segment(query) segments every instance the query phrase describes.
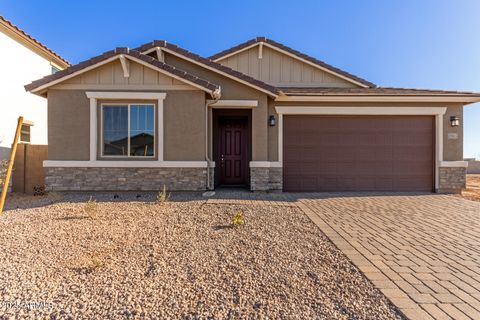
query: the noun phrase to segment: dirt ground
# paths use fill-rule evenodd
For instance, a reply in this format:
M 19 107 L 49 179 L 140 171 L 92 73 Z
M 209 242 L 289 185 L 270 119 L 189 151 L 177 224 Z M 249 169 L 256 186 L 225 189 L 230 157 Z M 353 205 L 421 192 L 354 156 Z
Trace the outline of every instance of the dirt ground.
M 164 204 L 154 203 L 155 194 L 121 194 L 116 198 L 111 194 L 96 194 L 93 202 L 88 194 L 59 195 L 53 193 L 44 197 L 12 195 L 7 203 L 7 210 L 0 217 L 0 319 L 212 319 L 404 319 L 398 311 L 293 203 L 269 204 L 265 201 L 247 204 L 228 199 L 220 204 L 212 204 L 196 194 L 173 194 Z M 231 224 L 239 213 L 243 223 Z
M 467 199 L 476 201 L 480 201 L 480 174 L 470 174 L 468 175 L 467 176 L 467 189 L 462 192 L 462 196 Z

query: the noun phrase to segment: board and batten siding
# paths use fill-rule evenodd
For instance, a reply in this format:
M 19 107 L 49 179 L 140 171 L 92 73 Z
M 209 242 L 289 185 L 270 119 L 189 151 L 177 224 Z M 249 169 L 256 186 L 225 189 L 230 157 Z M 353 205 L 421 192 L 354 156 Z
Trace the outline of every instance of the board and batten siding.
M 124 77 L 124 73 L 119 59 L 67 80 L 52 88 L 76 89 L 80 88 L 87 89 L 108 89 L 110 85 L 114 89 L 123 89 L 129 87 L 141 86 L 145 88 L 158 89 L 159 86 L 177 86 L 184 89 L 196 89 L 185 83 L 147 67 L 131 61 L 129 63 L 129 77 Z
M 263 45 L 262 59 L 259 58 L 259 47 L 256 46 L 219 61 L 217 61 L 223 65 L 275 86 L 286 87 L 303 86 L 316 87 L 320 86 L 325 87 L 358 87 L 349 82 L 299 60 L 267 47 Z

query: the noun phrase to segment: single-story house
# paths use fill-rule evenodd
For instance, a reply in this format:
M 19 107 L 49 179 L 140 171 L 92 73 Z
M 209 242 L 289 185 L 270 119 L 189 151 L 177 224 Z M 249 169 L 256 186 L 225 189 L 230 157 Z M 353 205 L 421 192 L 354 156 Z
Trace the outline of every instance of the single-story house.
M 47 189 L 60 191 L 85 190 L 160 190 L 165 185 L 168 190 L 204 190 L 227 186 L 244 186 L 254 190 L 310 191 L 394 191 L 457 192 L 465 186 L 466 163 L 463 159 L 463 105 L 480 101 L 480 93 L 378 87 L 374 84 L 267 38 L 259 37 L 207 58 L 202 57 L 165 41 L 153 41 L 135 49 L 117 48 L 26 85 L 26 90 L 48 99 L 48 160 L 44 162 Z

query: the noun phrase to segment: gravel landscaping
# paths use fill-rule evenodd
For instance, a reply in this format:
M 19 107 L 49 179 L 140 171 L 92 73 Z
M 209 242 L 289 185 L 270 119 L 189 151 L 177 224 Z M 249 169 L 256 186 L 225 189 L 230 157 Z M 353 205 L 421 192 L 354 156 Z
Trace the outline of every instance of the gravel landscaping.
M 0 218 L 0 314 L 7 318 L 27 317 L 73 318 L 181 318 L 186 319 L 223 318 L 354 319 L 403 319 L 389 302 L 320 231 L 304 214 L 292 204 L 288 206 L 225 204 L 209 204 L 198 195 L 174 195 L 169 202 L 161 204 L 153 202 L 155 195 L 144 195 L 139 198 L 132 194 L 128 202 L 123 195 L 118 199 L 111 199 L 111 195 L 97 195 L 98 203 L 92 202 L 87 206 L 88 195 L 34 197 L 15 197 L 6 204 L 9 209 Z M 233 227 L 230 222 L 237 212 L 242 212 L 246 224 Z

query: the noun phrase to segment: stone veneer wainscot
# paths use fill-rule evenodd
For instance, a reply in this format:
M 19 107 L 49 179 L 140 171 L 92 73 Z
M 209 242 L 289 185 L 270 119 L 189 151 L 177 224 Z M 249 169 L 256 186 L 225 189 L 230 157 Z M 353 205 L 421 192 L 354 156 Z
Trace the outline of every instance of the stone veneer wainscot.
M 466 167 L 439 167 L 439 193 L 461 193 L 462 189 L 466 187 Z
M 168 190 L 197 191 L 206 190 L 207 176 L 207 168 L 127 168 L 93 167 L 84 168 L 74 167 L 45 167 L 45 177 L 46 189 L 50 191 L 156 191 L 160 190 L 165 186 Z

